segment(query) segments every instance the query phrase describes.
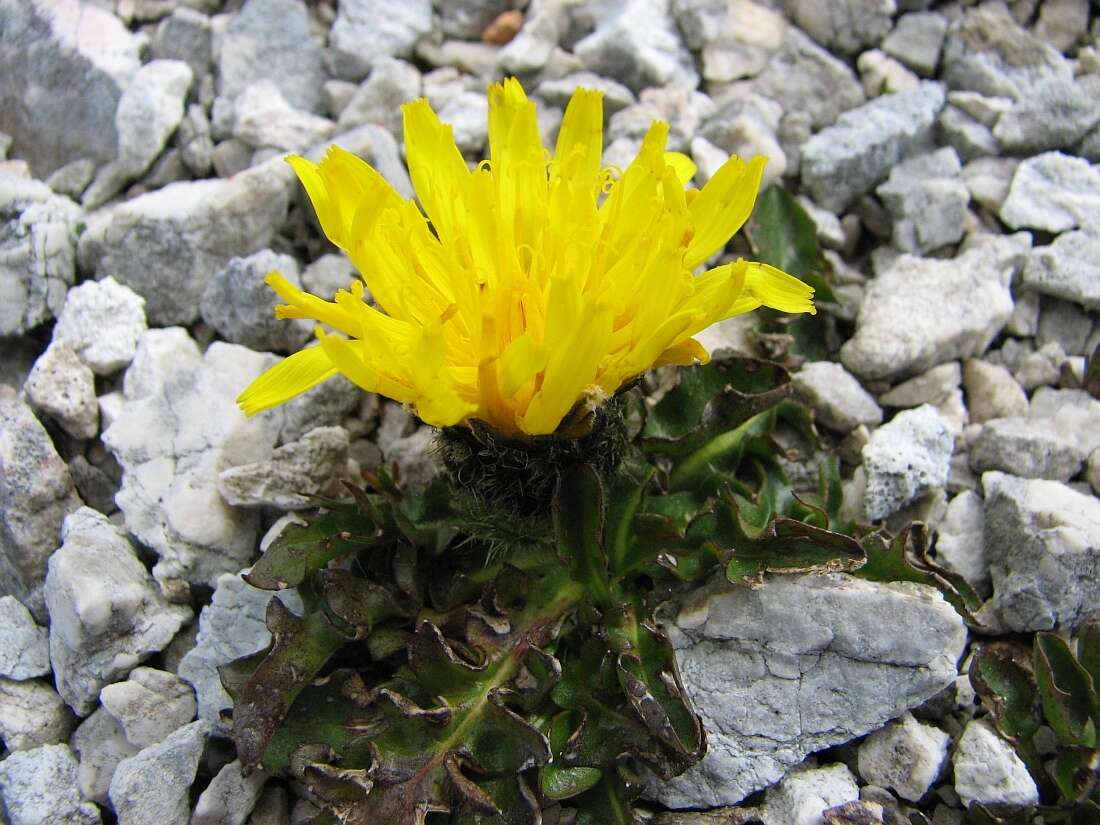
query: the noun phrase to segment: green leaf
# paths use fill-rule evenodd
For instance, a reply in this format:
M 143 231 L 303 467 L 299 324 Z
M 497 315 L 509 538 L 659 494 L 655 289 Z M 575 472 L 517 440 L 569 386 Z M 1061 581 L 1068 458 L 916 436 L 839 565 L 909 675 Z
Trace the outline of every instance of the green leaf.
M 1013 745 L 1035 779 L 1040 782 L 1044 775 L 1042 758 L 1034 744 L 1034 736 L 1042 723 L 1037 688 L 1032 674 L 1029 651 L 1019 645 L 1004 641 L 993 641 L 979 645 L 972 658 L 968 672 L 970 682 L 982 703 L 989 711 L 996 727 Z
M 299 585 L 310 575 L 336 559 L 353 555 L 377 545 L 379 534 L 375 524 L 363 513 L 352 505 L 337 505 L 332 509 L 311 518 L 306 526 L 289 525 L 243 578 L 252 586 L 267 590 L 279 590 Z
M 1097 719 L 1100 715 L 1096 697 L 1091 688 L 1091 679 L 1087 671 L 1081 666 L 1065 641 L 1053 633 L 1042 632 L 1035 635 L 1034 656 L 1035 675 L 1044 712 L 1047 722 L 1065 744 L 1092 747 L 1097 745 Z
M 860 544 L 850 537 L 780 516 L 772 518 L 765 530 L 751 538 L 742 531 L 743 538 L 733 544 L 731 557 L 727 567 L 727 579 L 732 582 L 750 583 L 759 580 L 763 573 L 851 572 L 859 569 L 866 562 L 866 556 Z
M 608 563 L 603 544 L 605 517 L 605 499 L 602 484 L 595 470 L 589 464 L 578 464 L 564 471 L 559 480 L 553 502 L 553 517 L 557 555 L 569 565 L 576 580 L 583 583 L 591 597 L 598 606 L 609 606 L 612 602 L 608 570 Z
M 836 303 L 836 299 L 827 283 L 819 274 L 827 267 L 820 251 L 815 224 L 808 214 L 792 196 L 776 183 L 761 193 L 757 201 L 749 231 L 749 235 L 756 254 L 759 259 L 799 278 L 814 288 L 816 300 Z
M 654 755 L 640 755 L 641 759 L 652 763 L 659 774 L 667 779 L 677 775 L 700 759 L 705 751 L 706 741 L 701 720 L 691 707 L 684 693 L 673 651 L 667 639 L 651 624 L 638 621 L 634 607 L 626 605 L 605 616 L 607 637 L 618 653 L 616 661 L 619 682 L 626 697 L 638 717 L 650 732 L 665 747 L 665 754 L 654 762 Z
M 1100 693 L 1100 619 L 1091 619 L 1082 623 L 1077 630 L 1078 660 L 1083 668 L 1088 672 L 1092 681 L 1092 688 L 1094 693 Z
M 615 575 L 621 575 L 629 568 L 637 565 L 635 535 L 636 529 L 635 520 L 643 501 L 646 488 L 656 473 L 656 468 L 648 464 L 636 467 L 624 467 L 613 477 L 610 491 L 604 542 L 607 549 L 608 565 L 610 572 Z
M 592 788 L 602 779 L 603 772 L 600 768 L 586 767 L 563 767 L 552 765 L 546 765 L 539 770 L 539 785 L 541 793 L 547 798 L 553 800 L 562 800 L 576 796 Z
M 1083 747 L 1065 747 L 1059 749 L 1050 768 L 1050 773 L 1056 784 L 1063 800 L 1076 800 L 1087 794 L 1095 785 L 1097 781 L 1098 760 L 1100 756 L 1094 749 Z
M 789 394 L 789 375 L 780 365 L 756 359 L 734 358 L 681 369 L 677 386 L 668 392 L 648 413 L 642 433 L 644 446 L 648 451 L 684 455 L 718 432 L 728 430 L 770 407 Z
M 589 791 L 574 800 L 577 807 L 576 825 L 637 825 L 631 803 L 639 792 L 639 788 L 629 788 L 615 771 L 607 771 L 601 781 Z
M 332 617 L 350 626 L 355 634 L 362 637 L 368 635 L 376 622 L 395 617 L 411 617 L 414 613 L 387 588 L 345 570 L 322 570 L 318 576 L 317 587 L 322 604 Z
M 241 762 L 248 767 L 257 766 L 269 741 L 299 694 L 345 641 L 345 637 L 335 630 L 322 611 L 307 611 L 303 618 L 296 617 L 275 597 L 268 604 L 266 621 L 273 638 L 267 655 L 241 689 L 234 708 L 232 733 Z
M 908 581 L 926 584 L 937 588 L 948 602 L 974 627 L 982 627 L 975 617 L 982 604 L 982 600 L 962 577 L 945 569 L 929 556 L 928 528 L 920 522 L 914 522 L 903 529 L 898 535 L 888 542 L 882 533 L 870 533 L 861 542 L 866 552 L 868 562 L 854 574 L 867 580 L 885 582 Z

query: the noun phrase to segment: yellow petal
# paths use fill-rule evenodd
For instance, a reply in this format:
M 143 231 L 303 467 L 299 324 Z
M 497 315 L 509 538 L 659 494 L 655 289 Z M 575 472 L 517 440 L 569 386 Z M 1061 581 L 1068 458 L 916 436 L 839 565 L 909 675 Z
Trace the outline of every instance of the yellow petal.
M 697 171 L 697 167 L 694 161 L 688 155 L 677 152 L 666 152 L 664 156 L 665 162 L 675 170 L 676 176 L 681 185 L 686 185 L 693 179 Z
M 558 135 L 554 158 L 554 169 L 557 174 L 565 175 L 581 183 L 594 183 L 600 169 L 603 141 L 603 117 L 602 92 L 588 89 L 577 88 L 567 106 Z
M 335 374 L 336 370 L 321 346 L 311 346 L 284 359 L 257 377 L 237 398 L 238 405 L 249 416 L 283 403 L 315 386 Z
M 767 264 L 749 261 L 745 288 L 764 305 L 784 312 L 817 314 L 813 302 L 814 289 L 795 277 Z
M 695 267 L 720 250 L 747 220 L 753 208 L 767 158 L 756 156 L 747 164 L 736 156 L 731 156 L 709 180 L 689 206 L 694 228 L 694 235 L 684 257 L 685 266 Z
M 654 364 L 654 368 L 667 365 L 688 366 L 697 361 L 703 365 L 709 362 L 710 356 L 706 349 L 695 338 L 689 338 L 670 347 L 664 351 Z
M 454 140 L 452 127 L 442 122 L 424 98 L 403 105 L 404 130 L 406 153 L 410 176 L 420 202 L 444 241 L 453 240 L 462 233 L 465 220 L 465 195 L 470 175 L 469 170 Z

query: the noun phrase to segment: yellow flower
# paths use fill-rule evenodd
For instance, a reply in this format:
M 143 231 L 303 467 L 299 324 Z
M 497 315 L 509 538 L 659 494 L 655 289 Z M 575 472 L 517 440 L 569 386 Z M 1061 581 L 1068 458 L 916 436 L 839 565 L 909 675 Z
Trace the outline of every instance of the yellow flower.
M 258 378 L 238 399 L 249 415 L 284 402 L 339 372 L 364 389 L 412 406 L 423 421 L 441 427 L 476 418 L 505 434 L 550 434 L 579 400 L 605 397 L 653 366 L 708 360 L 706 350 L 691 337 L 715 322 L 765 305 L 787 312 L 814 312 L 811 287 L 768 265 L 740 260 L 694 274 L 694 270 L 723 247 L 752 212 L 766 158 L 730 158 L 701 189 L 684 188 L 696 169 L 687 156 L 665 152 L 668 124 L 654 121 L 635 160 L 618 176 L 601 166 L 603 112 L 600 92 L 578 88 L 565 112 L 552 160 L 542 146 L 534 106 L 515 79 L 489 87 L 489 159 L 471 171 L 456 147 L 452 132 L 422 98 L 403 106 L 407 163 L 420 205 L 403 198 L 369 165 L 334 145 L 318 165 L 296 155 L 288 158 L 308 192 L 326 236 L 349 255 L 370 288 L 375 307 L 364 301 L 364 284 L 357 281 L 329 302 L 299 290 L 275 272 L 267 280 L 287 304 L 277 307 L 278 318 L 310 318 L 336 332 L 317 327 L 320 345 L 294 354 Z

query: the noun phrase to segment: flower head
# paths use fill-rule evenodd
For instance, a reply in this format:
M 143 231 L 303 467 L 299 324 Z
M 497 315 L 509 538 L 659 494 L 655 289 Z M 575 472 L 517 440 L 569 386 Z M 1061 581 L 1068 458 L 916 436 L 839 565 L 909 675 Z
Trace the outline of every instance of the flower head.
M 455 144 L 452 133 L 422 98 L 403 106 L 407 162 L 419 203 L 401 197 L 371 166 L 334 145 L 318 165 L 296 155 L 288 158 L 306 189 L 327 237 L 348 254 L 367 283 L 376 305 L 364 301 L 364 283 L 357 281 L 330 302 L 301 291 L 274 272 L 267 281 L 287 303 L 277 308 L 278 317 L 314 319 L 320 344 L 293 355 L 258 378 L 238 399 L 248 414 L 282 403 L 339 372 L 365 389 L 410 405 L 426 423 L 444 427 L 474 418 L 510 435 L 552 433 L 579 399 L 605 397 L 653 366 L 707 361 L 707 351 L 691 337 L 717 321 L 766 305 L 787 312 L 814 312 L 811 287 L 770 265 L 740 260 L 695 273 L 696 269 L 725 245 L 751 214 L 766 160 L 731 157 L 701 189 L 685 188 L 696 168 L 687 156 L 665 151 L 669 126 L 654 121 L 635 160 L 618 176 L 601 166 L 603 112 L 600 92 L 578 88 L 566 110 L 551 159 L 541 143 L 535 108 L 515 79 L 489 87 L 489 159 L 471 171 Z

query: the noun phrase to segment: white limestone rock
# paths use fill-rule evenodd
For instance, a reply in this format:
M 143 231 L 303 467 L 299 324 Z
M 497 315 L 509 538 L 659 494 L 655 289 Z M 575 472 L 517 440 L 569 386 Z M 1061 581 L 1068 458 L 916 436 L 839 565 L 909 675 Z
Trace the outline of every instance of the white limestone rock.
M 916 11 L 900 15 L 893 29 L 882 42 L 881 48 L 887 54 L 895 58 L 922 76 L 931 78 L 936 72 L 949 23 L 948 19 L 940 13 L 932 11 Z
M 54 420 L 71 436 L 78 439 L 91 439 L 98 433 L 99 413 L 95 390 L 95 378 L 91 369 L 83 363 L 71 346 L 63 342 L 51 344 L 37 360 L 23 387 L 29 401 L 33 407 Z
M 126 183 L 142 176 L 160 155 L 183 118 L 185 101 L 194 78 L 191 68 L 186 63 L 175 60 L 153 60 L 140 68 L 126 86 L 119 101 L 115 116 L 115 124 L 118 137 L 117 159 L 101 168 L 94 181 L 84 194 L 83 203 L 88 209 L 102 204 L 122 190 Z
M 1009 319 L 1014 305 L 1009 287 L 1030 243 L 1027 235 L 1006 236 L 979 236 L 953 260 L 926 259 L 903 254 L 871 281 L 859 310 L 855 335 L 841 347 L 841 360 L 846 368 L 863 379 L 902 379 L 944 362 L 982 354 Z M 954 307 L 952 314 L 943 312 L 944 305 Z
M 1053 151 L 1023 160 L 1014 174 L 1009 192 L 999 211 L 1000 218 L 1012 229 L 1027 228 L 1059 233 L 1077 228 L 1100 227 L 1100 170 L 1090 165 L 1087 160 Z
M 188 825 L 190 819 L 189 790 L 195 777 L 210 725 L 203 721 L 197 721 L 175 731 L 164 740 L 119 763 L 111 780 L 109 794 L 111 802 L 118 816 L 118 825 L 147 825 L 153 822 L 164 825 Z
M 109 795 L 109 786 L 115 770 L 121 761 L 137 754 L 140 749 L 130 743 L 118 721 L 102 707 L 97 707 L 77 728 L 70 741 L 71 746 L 78 756 L 79 760 L 77 779 L 81 795 L 85 798 L 106 806 L 110 806 Z
M 109 275 L 103 279 L 86 281 L 70 289 L 52 333 L 53 343 L 65 343 L 72 347 L 80 358 L 96 375 L 111 375 L 126 367 L 133 360 L 139 339 L 146 330 L 145 300 Z
M 669 86 L 689 90 L 697 88 L 699 79 L 692 56 L 682 42 L 674 20 L 668 12 L 668 0 L 628 0 L 624 3 L 604 6 L 593 18 L 594 30 L 576 43 L 572 50 L 587 69 L 598 74 L 615 78 L 637 94 L 647 87 Z
M 946 147 L 934 152 L 909 159 L 890 170 L 888 179 L 875 190 L 893 217 L 893 244 L 901 251 L 916 254 L 923 254 L 961 240 L 970 197 L 969 190 L 961 176 L 961 163 L 954 149 Z
M 230 107 L 238 95 L 254 83 L 263 80 L 273 81 L 287 101 L 296 108 L 311 112 L 319 112 L 323 103 L 322 88 L 325 76 L 321 47 L 312 36 L 307 5 L 303 0 L 247 0 L 237 14 L 233 16 L 221 37 L 218 52 L 218 92 Z M 359 45 L 365 55 L 370 53 L 371 43 L 362 40 Z M 354 3 L 342 2 L 341 12 Z
M 788 26 L 782 44 L 752 83 L 753 91 L 779 103 L 786 112 L 804 112 L 809 118 L 809 126 L 816 130 L 832 126 L 841 114 L 860 106 L 866 99 L 861 83 L 849 66 L 818 45 L 797 27 Z
M 59 693 L 81 717 L 90 713 L 102 688 L 124 676 L 145 658 L 163 649 L 183 624 L 191 618 L 191 608 L 167 603 L 123 532 L 96 511 L 83 507 L 64 520 L 62 546 L 50 557 L 46 588 L 46 600 L 50 615 L 50 655 Z
M 204 289 L 200 305 L 203 319 L 226 340 L 259 351 L 297 352 L 312 335 L 313 324 L 303 319 L 278 319 L 274 309 L 284 301 L 264 280 L 270 272 L 276 272 L 296 287 L 301 287 L 297 260 L 292 257 L 265 249 L 248 256 L 230 260 L 227 265 L 211 278 Z
M 69 747 L 63 744 L 49 744 L 30 750 L 13 753 L 0 763 L 0 793 L 10 825 L 100 825 L 101 817 L 95 805 L 82 799 L 76 781 L 77 764 Z
M 66 741 L 73 724 L 72 714 L 60 696 L 46 681 L 35 679 L 20 681 L 0 678 L 0 736 L 6 749 L 13 752 L 33 749 L 43 745 L 61 743 Z
M 44 184 L 0 172 L 0 296 L 0 337 L 17 336 L 56 316 L 64 304 L 67 290 L 75 279 L 75 254 L 76 227 L 82 213 L 79 207 L 67 198 L 56 195 Z
M 844 764 L 835 764 L 824 767 L 801 766 L 788 773 L 781 782 L 767 790 L 763 804 L 760 809 L 760 816 L 765 825 L 818 825 L 823 822 L 824 811 L 859 798 L 859 788 L 855 778 Z
M 254 770 L 246 776 L 239 760 L 234 760 L 222 768 L 199 797 L 189 825 L 244 825 L 260 797 L 267 775 L 261 770 Z
M 980 359 L 970 358 L 965 362 L 963 370 L 963 383 L 967 398 L 967 405 L 972 423 L 981 423 L 991 419 L 1024 416 L 1028 414 L 1028 398 L 1023 389 L 1004 366 Z
M 978 473 L 994 470 L 1008 472 L 1024 478 L 1045 479 L 1067 482 L 1079 472 L 1088 455 L 1077 442 L 1062 434 L 1052 421 L 1016 417 L 992 419 L 984 423 L 978 436 L 971 442 L 969 453 L 971 468 Z
M 687 693 L 709 734 L 708 751 L 702 762 L 668 783 L 650 782 L 647 794 L 670 807 L 697 809 L 737 803 L 749 794 L 771 784 L 810 753 L 847 741 L 877 728 L 952 684 L 957 675 L 956 663 L 967 638 L 961 617 L 931 588 L 910 584 L 877 584 L 841 574 L 770 577 L 760 589 L 722 584 L 698 591 L 683 603 L 675 620 L 666 625 Z
M 792 376 L 792 385 L 796 393 L 813 408 L 818 421 L 837 432 L 846 433 L 861 425 L 876 426 L 882 422 L 882 410 L 871 395 L 860 385 L 859 381 L 839 364 L 827 361 L 819 361 L 806 364 Z
M 834 212 L 841 212 L 855 199 L 883 181 L 897 164 L 906 159 L 924 153 L 932 148 L 934 125 L 946 98 L 943 86 L 933 81 L 923 81 L 917 88 L 880 97 L 840 116 L 836 123 L 813 136 L 802 148 L 802 169 L 803 181 L 815 201 Z
M 942 77 L 951 88 L 978 92 L 990 96 L 998 96 L 1021 100 L 1033 95 L 1044 81 L 1072 79 L 1072 66 L 1059 52 L 1033 35 L 1017 23 L 1003 3 L 986 3 L 969 9 L 951 25 L 944 45 Z
M 871 734 L 860 745 L 858 751 L 858 767 L 861 778 L 868 783 L 893 790 L 898 796 L 910 802 L 917 802 L 926 794 L 938 778 L 947 759 L 950 735 L 938 727 L 917 721 L 909 712 L 900 719 Z
M 123 23 L 113 14 L 95 3 L 78 0 L 1 0 L 0 17 L 5 23 L 4 46 L 0 51 L 0 76 L 21 79 L 0 87 L 0 130 L 12 136 L 12 153 L 28 160 L 36 176 L 43 179 L 69 162 L 87 158 L 99 163 L 113 161 L 117 154 L 116 110 L 125 87 L 141 66 L 141 38 L 129 32 Z
M 848 55 L 855 55 L 867 48 L 878 45 L 891 29 L 897 8 L 894 0 L 839 0 L 829 3 L 821 3 L 814 0 L 788 0 L 786 7 L 794 22 L 826 48 Z
M 339 4 L 336 18 L 329 35 L 329 54 L 331 69 L 336 76 L 355 81 L 362 80 L 370 71 L 375 61 L 388 57 L 410 57 L 418 42 L 432 30 L 432 0 L 411 0 L 397 4 L 382 0 L 345 0 Z
M 128 742 L 138 749 L 160 742 L 175 730 L 195 719 L 196 705 L 193 689 L 174 674 L 148 667 L 136 667 L 129 675 L 126 681 L 109 684 L 100 693 L 101 706 L 119 723 Z
M 1022 285 L 1044 294 L 1075 302 L 1091 310 L 1100 310 L 1100 232 L 1070 231 L 1059 235 L 1051 244 L 1033 248 L 1022 271 Z
M 929 404 L 900 412 L 890 421 L 874 431 L 869 442 L 862 450 L 863 464 L 866 474 L 866 487 L 863 500 L 865 518 L 875 521 L 885 518 L 929 491 L 946 485 L 954 442 L 952 430 L 939 412 Z
M 713 83 L 727 83 L 759 75 L 771 57 L 782 45 L 789 23 L 784 15 L 764 4 L 746 0 L 733 0 L 717 3 L 706 0 L 673 0 L 672 10 L 687 46 L 693 51 L 700 54 L 703 80 Z
M 936 558 L 946 569 L 962 576 L 980 596 L 986 597 L 990 595 L 992 586 L 984 545 L 984 508 L 982 498 L 973 490 L 963 490 L 950 501 L 943 519 L 938 526 L 935 547 Z
M 409 62 L 391 57 L 383 57 L 376 60 L 368 77 L 355 90 L 347 104 L 339 114 L 337 127 L 343 131 L 368 123 L 382 125 L 396 137 L 400 137 L 403 132 L 402 104 L 421 95 L 421 72 Z
M 266 506 L 289 511 L 315 506 L 317 495 L 340 493 L 334 486 L 346 474 L 349 442 L 348 432 L 341 427 L 317 427 L 306 433 L 300 440 L 278 447 L 269 460 L 228 468 L 218 476 L 218 490 L 227 503 L 234 506 Z
M 181 181 L 90 214 L 85 232 L 81 235 L 78 249 L 81 265 L 101 276 L 111 275 L 145 299 L 149 323 L 160 326 L 193 323 L 199 316 L 200 298 L 208 280 L 233 257 L 244 256 L 269 246 L 273 235 L 285 219 L 293 172 L 279 157 L 224 180 Z
M 916 407 L 923 404 L 940 405 L 959 387 L 961 380 L 961 369 L 958 361 L 951 361 L 932 368 L 896 385 L 878 397 L 882 406 L 904 408 Z
M 281 152 L 302 153 L 328 139 L 336 130 L 336 124 L 331 120 L 294 107 L 283 96 L 278 86 L 270 80 L 260 80 L 246 87 L 236 98 L 234 136 L 253 147 L 277 149 Z
M 1100 599 L 1100 501 L 1055 481 L 1021 478 L 999 472 L 987 472 L 981 477 L 985 498 L 985 549 L 993 585 L 993 607 L 1008 628 L 1020 632 L 1074 627 L 1084 618 L 1095 613 Z
M 37 624 L 25 606 L 10 594 L 0 597 L 0 643 L 0 677 L 18 681 L 48 675 L 50 671 L 47 630 Z
M 988 719 L 976 719 L 967 723 L 953 755 L 954 787 L 964 805 L 980 803 L 993 808 L 1023 808 L 1038 804 L 1038 790 L 1026 767 L 1009 743 L 996 733 Z
M 264 460 L 271 455 L 281 424 L 281 413 L 276 410 L 247 418 L 234 402 L 240 392 L 275 359 L 237 345 L 214 341 L 198 361 L 193 356 L 163 365 L 163 383 L 152 388 L 150 394 L 128 401 L 101 438 L 123 469 L 122 486 L 115 500 L 125 517 L 127 529 L 160 557 L 152 572 L 159 582 L 173 590 L 182 581 L 213 586 L 220 575 L 248 565 L 253 555 L 259 528 L 259 513 L 228 506 L 217 492 L 217 477 L 227 467 Z M 147 359 L 138 356 L 128 372 L 146 369 Z M 167 355 L 177 347 L 171 341 Z
M 1055 149 L 1069 150 L 1081 141 L 1100 121 L 1100 76 L 1093 75 L 1075 79 L 1054 78 L 1035 85 L 1030 94 L 1016 102 L 1011 109 L 1000 116 L 992 130 L 994 136 L 1007 153 L 1022 155 L 1032 155 Z
M 42 588 L 50 555 L 58 545 L 63 519 L 81 506 L 67 467 L 57 453 L 49 436 L 29 407 L 22 403 L 11 388 L 0 385 L 0 484 L 0 591 L 14 595 L 41 621 L 46 617 Z

